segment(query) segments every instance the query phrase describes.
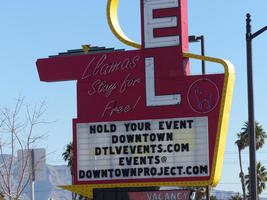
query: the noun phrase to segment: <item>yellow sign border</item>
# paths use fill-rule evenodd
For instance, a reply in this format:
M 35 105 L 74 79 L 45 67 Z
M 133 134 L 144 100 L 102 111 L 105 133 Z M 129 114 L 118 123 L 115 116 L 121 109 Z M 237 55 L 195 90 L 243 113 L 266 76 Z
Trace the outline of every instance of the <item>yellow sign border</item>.
M 214 156 L 212 165 L 211 178 L 207 181 L 168 182 L 156 182 L 136 183 L 132 183 L 108 184 L 82 185 L 78 185 L 58 186 L 61 188 L 93 199 L 93 189 L 108 188 L 114 188 L 137 187 L 142 187 L 165 186 L 216 186 L 220 180 L 223 164 L 225 146 L 228 126 L 230 112 L 234 85 L 235 75 L 235 69 L 232 63 L 226 60 L 222 59 L 204 56 L 188 53 L 183 53 L 184 58 L 190 58 L 212 62 L 217 63 L 223 65 L 225 74 L 224 84 L 221 103 L 219 119 L 216 138 L 216 142 L 214 152 Z
M 107 15 L 107 20 L 110 28 L 112 32 L 117 38 L 118 39 L 125 44 L 133 47 L 139 49 L 141 49 L 141 45 L 133 41 L 126 36 L 122 30 L 119 24 L 118 17 L 117 12 L 118 14 L 118 8 L 119 0 L 108 0 L 107 5 L 107 11 L 106 9 Z

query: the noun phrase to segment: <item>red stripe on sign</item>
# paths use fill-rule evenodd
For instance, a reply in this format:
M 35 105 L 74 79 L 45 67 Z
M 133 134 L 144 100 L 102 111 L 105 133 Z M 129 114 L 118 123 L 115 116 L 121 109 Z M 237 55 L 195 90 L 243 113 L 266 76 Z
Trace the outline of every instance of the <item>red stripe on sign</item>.
M 156 9 L 153 10 L 153 18 L 161 18 L 166 17 L 177 16 L 178 18 L 178 13 L 179 15 L 178 10 L 180 10 L 176 7 L 171 7 L 173 8 Z M 178 21 L 180 20 L 178 19 L 177 19 Z
M 167 27 L 169 28 L 164 28 L 154 29 L 153 32 L 154 37 L 159 37 L 174 36 L 179 35 L 180 30 L 179 27 Z

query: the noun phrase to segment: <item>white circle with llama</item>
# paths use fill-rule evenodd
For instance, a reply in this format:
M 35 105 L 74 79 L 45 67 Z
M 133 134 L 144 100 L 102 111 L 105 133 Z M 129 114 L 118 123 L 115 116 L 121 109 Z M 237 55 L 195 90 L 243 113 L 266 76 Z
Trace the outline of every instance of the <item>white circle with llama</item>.
M 202 113 L 202 114 L 210 112 L 216 107 L 219 101 L 219 90 L 216 84 L 212 81 L 206 78 L 201 79 L 197 80 L 190 85 L 187 96 L 188 103 L 192 110 L 198 113 Z

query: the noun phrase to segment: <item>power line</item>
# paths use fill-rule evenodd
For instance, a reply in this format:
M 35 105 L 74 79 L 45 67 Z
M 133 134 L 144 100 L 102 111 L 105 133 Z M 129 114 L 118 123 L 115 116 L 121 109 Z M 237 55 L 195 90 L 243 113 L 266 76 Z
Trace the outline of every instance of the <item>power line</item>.
M 238 152 L 230 151 L 225 151 L 225 154 L 238 154 Z M 259 151 L 261 152 L 257 152 L 257 154 L 267 154 L 267 151 Z M 242 152 L 242 154 L 249 154 L 249 152 Z
M 60 189 L 52 189 L 50 190 L 36 190 L 33 192 L 38 193 L 54 192 L 63 192 L 64 191 L 71 192 L 66 190 Z M 26 192 L 22 192 L 25 193 L 32 193 L 29 191 L 24 191 Z

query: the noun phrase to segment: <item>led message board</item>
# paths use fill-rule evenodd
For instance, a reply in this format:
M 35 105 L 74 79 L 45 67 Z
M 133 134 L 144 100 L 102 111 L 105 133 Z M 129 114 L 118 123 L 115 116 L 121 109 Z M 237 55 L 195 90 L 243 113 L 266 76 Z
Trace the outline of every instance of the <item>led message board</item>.
M 209 175 L 209 160 L 208 137 L 208 117 L 198 117 L 196 118 L 178 118 L 154 120 L 125 121 L 115 122 L 89 123 L 81 123 L 77 124 L 77 145 L 78 181 L 95 181 L 131 179 L 160 178 L 185 177 L 204 177 Z
M 74 169 L 74 185 L 64 188 L 86 196 L 92 196 L 92 188 L 133 187 L 183 185 L 216 185 L 220 179 L 234 80 L 234 69 L 230 62 L 219 59 L 195 55 L 188 53 L 187 0 L 141 0 L 142 34 L 142 44 L 137 44 L 126 37 L 120 28 L 117 18 L 117 11 L 118 1 L 109 0 L 107 10 L 109 24 L 113 33 L 123 42 L 139 49 L 127 51 L 96 51 L 90 48 L 88 53 L 76 55 L 56 56 L 37 60 L 37 66 L 40 80 L 49 82 L 73 80 L 77 80 L 77 119 L 73 119 Z M 204 60 L 221 64 L 224 68 L 224 74 L 190 75 L 189 58 Z

